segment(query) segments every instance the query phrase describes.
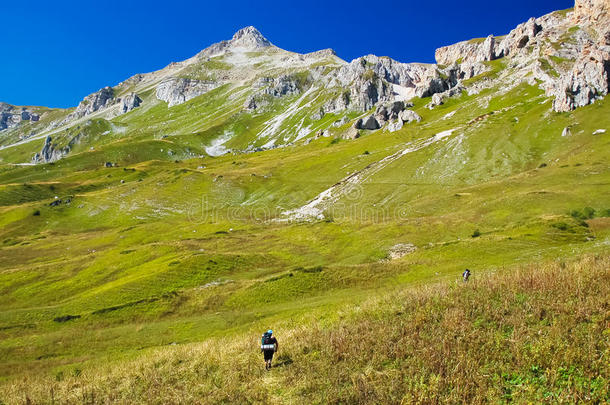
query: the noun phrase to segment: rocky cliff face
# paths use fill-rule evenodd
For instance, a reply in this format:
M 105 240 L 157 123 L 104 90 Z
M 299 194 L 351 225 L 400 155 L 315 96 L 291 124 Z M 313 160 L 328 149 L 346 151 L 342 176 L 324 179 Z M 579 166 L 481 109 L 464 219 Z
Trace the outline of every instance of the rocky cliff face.
M 26 121 L 30 121 L 35 122 L 40 119 L 40 115 L 32 111 L 25 107 L 17 107 L 4 103 L 0 102 L 0 131 L 8 128 L 12 128 L 18 126 L 21 122 Z
M 324 108 L 325 112 L 335 112 L 350 109 L 361 111 L 366 111 L 381 103 L 400 101 L 417 96 L 425 97 L 436 93 L 445 91 L 457 84 L 453 77 L 434 65 L 401 63 L 387 57 L 378 57 L 372 54 L 356 59 L 341 68 L 327 80 L 329 88 L 335 86 L 345 89 L 335 100 L 331 100 Z
M 270 104 L 270 98 L 277 98 L 299 94 L 301 91 L 301 86 L 306 83 L 300 84 L 296 76 L 294 75 L 282 75 L 276 78 L 270 77 L 263 77 L 259 79 L 253 84 L 253 88 L 258 90 L 248 97 L 244 105 L 244 109 L 252 111 L 260 109 Z
M 116 102 L 113 89 L 110 87 L 106 87 L 85 97 L 79 104 L 73 114 L 74 116 L 79 118 L 84 116 L 89 115 L 95 112 L 108 107 Z
M 160 83 L 156 89 L 156 97 L 168 103 L 168 107 L 180 104 L 192 99 L 218 87 L 220 84 L 215 82 L 181 78 L 171 77 Z
M 607 24 L 610 19 L 610 2 L 607 0 L 576 0 L 574 9 L 573 20 L 576 23 L 592 23 L 598 25 L 602 28 L 602 24 L 605 24 L 605 31 L 609 30 L 610 28 Z
M 107 110 L 113 107 L 117 107 L 108 116 L 118 116 L 139 107 L 142 102 L 141 98 L 136 93 L 130 93 L 123 97 L 115 97 L 115 90 L 110 87 L 104 87 L 98 91 L 87 96 L 79 103 L 74 112 L 69 115 L 61 122 L 57 125 L 65 124 L 76 119 L 84 117 L 100 111 Z
M 142 102 L 142 100 L 138 95 L 134 93 L 130 93 L 121 99 L 121 107 L 120 112 L 121 114 L 126 113 L 138 107 L 139 107 Z
M 70 147 L 59 148 L 52 143 L 52 139 L 49 135 L 45 138 L 45 142 L 42 149 L 39 153 L 36 153 L 32 159 L 32 163 L 47 163 L 56 161 L 60 159 L 66 155 L 70 152 Z
M 554 97 L 553 107 L 555 111 L 568 111 L 591 103 L 608 94 L 609 89 L 610 43 L 609 2 L 605 0 L 577 0 L 574 13 L 552 13 L 537 19 L 533 18 L 521 24 L 499 41 L 490 35 L 485 41 L 476 40 L 464 42 L 437 49 L 436 54 L 437 63 L 445 65 L 457 65 L 459 70 L 463 72 L 474 67 L 481 73 L 481 63 L 505 57 L 512 70 L 512 81 L 516 83 L 533 78 L 538 79 L 548 95 Z M 507 80 L 507 76 L 501 80 Z

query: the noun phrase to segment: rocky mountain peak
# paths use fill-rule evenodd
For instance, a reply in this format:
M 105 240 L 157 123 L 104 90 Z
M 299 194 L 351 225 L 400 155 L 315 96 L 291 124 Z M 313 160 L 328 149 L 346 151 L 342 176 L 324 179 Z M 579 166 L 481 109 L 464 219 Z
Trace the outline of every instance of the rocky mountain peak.
M 264 37 L 256 28 L 252 26 L 247 27 L 243 28 L 236 32 L 230 42 L 234 46 L 244 47 L 249 48 L 259 48 L 272 46 L 271 42 Z

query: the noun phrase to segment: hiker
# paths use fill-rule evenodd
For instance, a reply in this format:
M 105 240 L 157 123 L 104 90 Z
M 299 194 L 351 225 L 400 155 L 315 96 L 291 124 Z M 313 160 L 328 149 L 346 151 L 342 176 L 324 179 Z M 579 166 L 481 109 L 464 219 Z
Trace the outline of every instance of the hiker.
M 273 335 L 273 331 L 270 329 L 262 335 L 261 342 L 261 351 L 264 355 L 265 367 L 266 371 L 271 369 L 271 364 L 274 353 L 278 350 L 278 344 L 277 340 Z
M 462 275 L 463 279 L 464 282 L 468 282 L 468 280 L 471 274 L 471 271 L 468 269 L 466 269 L 463 273 Z

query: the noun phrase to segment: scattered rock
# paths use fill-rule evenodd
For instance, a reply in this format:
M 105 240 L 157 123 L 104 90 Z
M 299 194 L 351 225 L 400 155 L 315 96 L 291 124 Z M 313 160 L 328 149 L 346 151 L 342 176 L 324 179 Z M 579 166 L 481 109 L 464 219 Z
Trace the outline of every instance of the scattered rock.
M 400 120 L 405 123 L 420 122 L 422 118 L 415 111 L 409 110 L 405 110 L 400 113 Z
M 354 126 L 352 126 L 343 134 L 343 138 L 345 139 L 352 140 L 356 139 L 360 137 L 360 133 L 358 129 Z
M 399 259 L 403 257 L 416 251 L 417 247 L 412 244 L 408 243 L 406 244 L 397 244 L 392 247 L 388 252 L 388 260 L 394 260 Z
M 560 136 L 565 137 L 571 136 L 571 131 L 570 127 L 565 127 L 563 131 L 562 130 L 562 135 Z
M 606 129 L 599 129 L 595 131 L 594 130 L 593 135 L 603 134 L 606 133 Z
M 371 115 L 363 119 L 359 119 L 356 123 L 355 127 L 356 129 L 375 130 L 380 128 L 380 124 L 377 121 L 374 115 Z
M 389 132 L 395 132 L 403 128 L 404 124 L 402 119 L 398 119 L 398 120 L 393 121 L 388 124 L 387 128 Z
M 426 108 L 431 109 L 432 109 L 437 106 L 444 104 L 443 96 L 439 93 L 437 93 L 432 96 L 431 102 L 426 105 Z

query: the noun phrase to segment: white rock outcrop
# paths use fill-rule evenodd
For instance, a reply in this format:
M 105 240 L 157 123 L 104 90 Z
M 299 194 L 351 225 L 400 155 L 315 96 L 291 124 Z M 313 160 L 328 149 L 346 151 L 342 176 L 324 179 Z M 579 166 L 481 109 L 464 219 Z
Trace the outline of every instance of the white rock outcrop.
M 169 107 L 181 104 L 194 98 L 204 94 L 220 86 L 219 83 L 211 81 L 203 81 L 191 79 L 172 77 L 170 77 L 159 84 L 156 89 L 156 95 L 157 99 L 167 102 Z

